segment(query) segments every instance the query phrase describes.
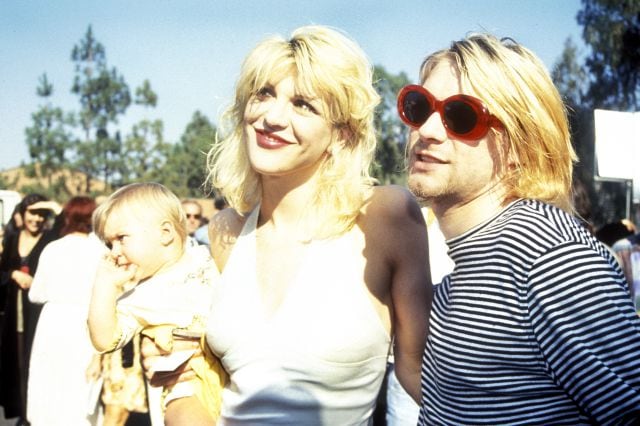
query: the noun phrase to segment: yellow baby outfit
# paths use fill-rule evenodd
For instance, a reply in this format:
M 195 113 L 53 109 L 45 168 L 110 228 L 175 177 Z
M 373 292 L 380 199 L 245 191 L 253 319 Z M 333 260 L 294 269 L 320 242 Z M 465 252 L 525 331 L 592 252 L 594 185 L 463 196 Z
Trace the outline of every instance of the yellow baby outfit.
M 210 311 L 213 286 L 218 281 L 219 273 L 214 262 L 205 246 L 188 247 L 180 261 L 169 268 L 139 284 L 122 295 L 117 301 L 117 314 L 120 337 L 111 350 L 119 349 L 139 332 L 152 337 L 158 346 L 170 351 L 173 344 L 172 332 L 175 328 L 190 330 L 203 330 Z M 166 404 L 174 399 L 196 395 L 215 417 L 219 416 L 221 391 L 226 376 L 217 359 L 205 357 L 195 357 L 189 361 L 191 366 L 198 376 L 197 380 L 182 382 L 162 391 L 161 398 L 153 389 L 149 388 L 149 407 L 152 417 L 152 423 L 161 422 Z

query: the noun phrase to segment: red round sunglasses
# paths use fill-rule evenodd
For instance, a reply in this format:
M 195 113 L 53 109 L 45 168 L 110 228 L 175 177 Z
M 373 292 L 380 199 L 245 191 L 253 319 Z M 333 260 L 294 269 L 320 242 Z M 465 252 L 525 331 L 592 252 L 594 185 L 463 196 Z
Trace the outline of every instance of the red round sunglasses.
M 407 85 L 400 90 L 398 97 L 397 106 L 400 117 L 404 123 L 415 129 L 421 127 L 434 112 L 438 112 L 445 128 L 450 135 L 460 140 L 476 140 L 485 136 L 490 128 L 502 126 L 501 122 L 494 116 L 490 114 L 482 101 L 472 96 L 460 94 L 449 97 L 441 101 L 436 99 L 430 92 L 420 85 Z

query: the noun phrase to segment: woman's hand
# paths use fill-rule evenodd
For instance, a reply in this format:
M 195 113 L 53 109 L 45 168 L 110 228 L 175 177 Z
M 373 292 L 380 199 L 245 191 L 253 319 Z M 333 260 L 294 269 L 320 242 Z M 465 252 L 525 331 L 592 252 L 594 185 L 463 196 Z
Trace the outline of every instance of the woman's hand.
M 26 210 L 28 211 L 37 210 L 47 210 L 51 211 L 55 216 L 59 215 L 62 211 L 62 206 L 54 200 L 50 200 L 48 201 L 39 201 L 28 206 Z
M 33 280 L 33 277 L 29 274 L 25 272 L 18 270 L 14 270 L 11 274 L 12 279 L 21 289 L 26 290 L 30 288 Z
M 191 367 L 189 362 L 186 362 L 175 370 L 168 372 L 153 372 L 153 364 L 161 357 L 169 354 L 170 352 L 162 350 L 150 337 L 142 335 L 141 348 L 142 365 L 146 376 L 152 386 L 169 386 L 178 382 L 190 380 L 196 377 L 195 373 Z M 191 359 L 203 356 L 199 341 L 188 339 L 174 339 L 172 352 L 191 350 L 196 350 Z

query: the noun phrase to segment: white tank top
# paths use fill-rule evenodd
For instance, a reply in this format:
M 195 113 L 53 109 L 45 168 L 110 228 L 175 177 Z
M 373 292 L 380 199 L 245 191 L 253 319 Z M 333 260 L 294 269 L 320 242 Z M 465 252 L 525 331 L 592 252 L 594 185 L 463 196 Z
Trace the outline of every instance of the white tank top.
M 357 425 L 369 423 L 384 374 L 390 343 L 390 337 L 374 307 L 363 279 L 365 259 L 359 255 L 366 246 L 361 232 L 351 231 L 338 238 L 310 242 L 300 254 L 301 267 L 284 300 L 272 316 L 266 317 L 260 300 L 256 271 L 256 240 L 255 233 L 259 209 L 255 209 L 247 220 L 224 269 L 219 284 L 215 286 L 212 308 L 207 329 L 207 341 L 230 375 L 230 383 L 224 391 L 221 424 L 227 425 L 244 424 Z

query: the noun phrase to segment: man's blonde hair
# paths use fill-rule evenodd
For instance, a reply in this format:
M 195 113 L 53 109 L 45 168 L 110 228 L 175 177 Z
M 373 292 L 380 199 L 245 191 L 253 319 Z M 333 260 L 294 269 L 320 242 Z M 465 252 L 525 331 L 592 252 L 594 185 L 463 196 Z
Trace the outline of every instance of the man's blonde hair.
M 289 76 L 294 78 L 296 91 L 305 97 L 319 98 L 323 105 L 323 117 L 334 128 L 331 154 L 324 157 L 318 172 L 317 188 L 313 202 L 306 210 L 309 234 L 314 237 L 336 235 L 352 228 L 374 181 L 369 174 L 375 151 L 376 139 L 373 121 L 374 110 L 380 99 L 372 84 L 373 70 L 366 56 L 356 43 L 337 30 L 322 26 L 307 26 L 295 30 L 289 40 L 276 36 L 268 38 L 257 45 L 245 58 L 236 86 L 234 103 L 223 113 L 216 142 L 208 154 L 208 183 L 228 200 L 229 205 L 241 213 L 247 213 L 261 201 L 261 178 L 251 167 L 248 157 L 244 131 L 244 113 L 247 105 L 261 88 Z M 343 144 L 333 144 L 340 139 Z
M 101 240 L 106 241 L 105 231 L 106 223 L 113 212 L 125 212 L 141 221 L 146 222 L 153 218 L 161 220 L 166 220 L 173 224 L 181 244 L 185 246 L 187 233 L 186 228 L 186 217 L 180 200 L 176 195 L 163 185 L 156 183 L 133 183 L 120 188 L 112 194 L 95 209 L 93 216 L 93 230 Z
M 507 137 L 501 153 L 504 161 L 508 158 L 515 163 L 515 167 L 506 171 L 504 178 L 507 200 L 522 198 L 534 198 L 551 204 L 573 213 L 571 190 L 573 164 L 577 158 L 571 142 L 566 110 L 559 93 L 542 62 L 533 52 L 509 39 L 500 40 L 490 34 L 473 34 L 452 44 L 450 48 L 439 51 L 427 57 L 421 66 L 420 77 L 423 84 L 433 69 L 442 61 L 449 60 L 455 65 L 460 74 L 462 87 L 470 90 L 487 105 L 488 110 L 502 122 Z

